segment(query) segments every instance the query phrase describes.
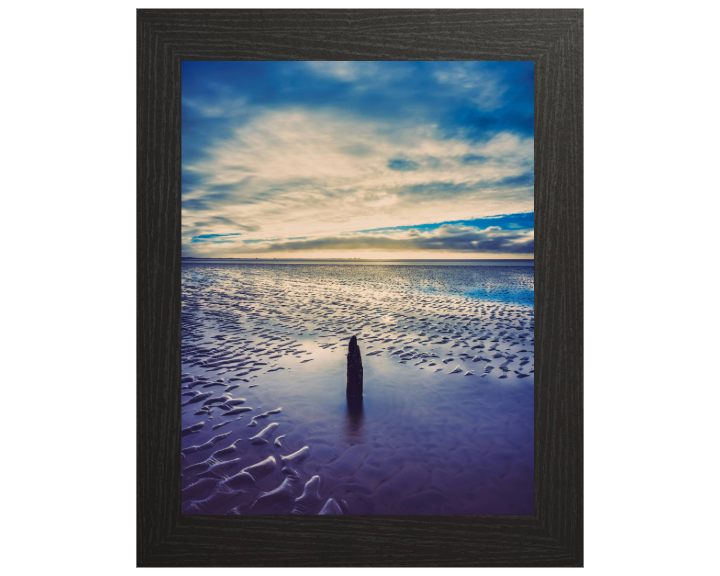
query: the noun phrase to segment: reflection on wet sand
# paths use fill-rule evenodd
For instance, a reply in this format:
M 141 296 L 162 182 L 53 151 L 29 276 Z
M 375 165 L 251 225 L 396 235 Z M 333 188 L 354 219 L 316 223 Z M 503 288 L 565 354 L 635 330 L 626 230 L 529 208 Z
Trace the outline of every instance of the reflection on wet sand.
M 182 277 L 182 511 L 186 514 L 533 514 L 533 436 L 534 358 L 533 267 L 524 266 L 271 264 L 183 264 Z M 359 399 L 347 398 L 348 355 L 356 347 L 364 384 Z
M 347 406 L 345 432 L 348 437 L 355 438 L 363 436 L 363 396 L 360 397 L 347 397 Z

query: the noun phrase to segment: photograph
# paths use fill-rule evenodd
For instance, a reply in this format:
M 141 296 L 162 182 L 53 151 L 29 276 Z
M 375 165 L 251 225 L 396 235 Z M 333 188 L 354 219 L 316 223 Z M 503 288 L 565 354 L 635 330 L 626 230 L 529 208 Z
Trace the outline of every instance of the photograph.
M 183 61 L 181 67 L 182 194 L 181 329 L 181 514 L 188 515 L 529 515 L 535 514 L 534 287 L 535 62 L 530 61 Z

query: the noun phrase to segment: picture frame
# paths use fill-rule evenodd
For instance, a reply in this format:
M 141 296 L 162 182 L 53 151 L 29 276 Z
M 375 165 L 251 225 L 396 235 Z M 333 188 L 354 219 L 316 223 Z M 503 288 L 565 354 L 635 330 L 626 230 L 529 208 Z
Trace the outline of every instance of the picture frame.
M 583 566 L 583 11 L 579 9 L 496 10 L 141 10 L 137 11 L 137 565 L 142 567 L 325 566 L 459 566 L 498 567 Z M 535 512 L 534 516 L 190 516 L 180 514 L 180 436 L 181 266 L 181 90 L 181 62 L 185 60 L 533 60 L 535 64 L 535 322 Z

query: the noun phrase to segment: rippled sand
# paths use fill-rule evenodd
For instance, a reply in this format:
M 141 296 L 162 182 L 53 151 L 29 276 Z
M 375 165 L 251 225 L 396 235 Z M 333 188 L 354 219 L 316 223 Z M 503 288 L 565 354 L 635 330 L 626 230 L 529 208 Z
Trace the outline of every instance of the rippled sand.
M 533 266 L 494 266 L 261 264 L 215 264 L 183 263 L 182 458 L 183 513 L 190 514 L 533 514 L 533 391 L 534 385 Z M 364 366 L 364 399 L 350 406 L 345 396 L 346 349 L 351 335 L 357 335 Z

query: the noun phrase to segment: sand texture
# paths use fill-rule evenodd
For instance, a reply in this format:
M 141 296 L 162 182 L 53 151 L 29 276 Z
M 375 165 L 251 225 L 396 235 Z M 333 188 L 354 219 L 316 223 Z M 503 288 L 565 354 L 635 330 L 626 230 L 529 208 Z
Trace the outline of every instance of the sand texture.
M 533 514 L 534 287 L 532 266 L 494 266 L 184 263 L 182 273 L 182 512 L 192 514 Z M 350 337 L 357 336 L 363 367 L 363 397 L 346 399 L 346 357 Z

